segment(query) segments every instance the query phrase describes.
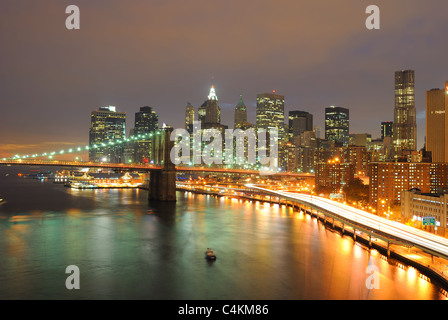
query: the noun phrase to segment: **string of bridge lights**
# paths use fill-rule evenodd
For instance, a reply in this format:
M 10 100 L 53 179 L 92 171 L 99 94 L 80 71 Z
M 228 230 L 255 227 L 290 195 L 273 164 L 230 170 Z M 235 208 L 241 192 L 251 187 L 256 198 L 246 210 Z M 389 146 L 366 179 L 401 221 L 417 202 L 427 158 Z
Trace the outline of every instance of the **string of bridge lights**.
M 39 154 L 38 153 L 29 155 L 21 155 L 17 154 L 13 157 L 1 159 L 4 161 L 8 160 L 31 159 L 41 157 L 47 157 L 51 159 L 55 156 L 65 154 L 72 154 L 78 152 L 87 151 L 92 149 L 96 149 L 106 147 L 123 144 L 128 142 L 137 141 L 153 136 L 153 132 L 149 133 L 141 134 L 131 136 L 128 138 L 123 139 L 119 139 L 115 141 L 111 141 L 107 143 L 102 143 L 84 146 L 82 147 L 69 148 L 71 149 L 50 152 L 46 152 Z M 157 136 L 161 132 L 156 131 Z

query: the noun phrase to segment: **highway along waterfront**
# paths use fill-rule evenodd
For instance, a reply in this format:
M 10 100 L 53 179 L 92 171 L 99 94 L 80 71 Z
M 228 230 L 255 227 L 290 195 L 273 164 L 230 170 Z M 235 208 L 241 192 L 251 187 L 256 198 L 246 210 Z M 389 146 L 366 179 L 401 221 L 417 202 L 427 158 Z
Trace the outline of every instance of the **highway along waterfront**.
M 0 193 L 5 200 L 0 206 L 0 299 L 282 299 L 348 299 L 352 300 L 403 299 L 446 299 L 444 288 L 420 273 L 417 269 L 394 260 L 340 232 L 332 230 L 316 218 L 287 206 L 256 201 L 178 191 L 176 203 L 148 202 L 146 189 L 102 189 L 84 190 L 69 188 L 47 181 L 17 177 L 17 167 L 0 167 Z M 66 290 L 65 283 L 67 276 L 65 270 L 68 265 L 79 266 L 81 278 L 81 290 Z M 379 286 L 373 288 L 366 285 L 372 265 L 378 270 Z M 204 257 L 205 248 L 212 248 L 217 257 L 216 261 L 207 261 Z

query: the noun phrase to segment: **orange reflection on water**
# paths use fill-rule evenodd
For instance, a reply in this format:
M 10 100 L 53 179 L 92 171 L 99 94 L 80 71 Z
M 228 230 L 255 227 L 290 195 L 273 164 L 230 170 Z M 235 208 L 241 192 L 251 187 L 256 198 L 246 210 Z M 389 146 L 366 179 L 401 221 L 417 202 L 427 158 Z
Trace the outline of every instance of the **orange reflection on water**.
M 28 233 L 29 229 L 29 225 L 21 224 L 14 224 L 4 231 L 4 238 L 8 239 L 6 247 L 7 253 L 14 256 L 19 259 L 23 259 L 26 255 L 27 241 L 24 236 L 24 235 Z M 20 219 L 20 216 L 14 216 L 10 219 L 15 222 L 18 221 L 26 221 L 26 219 Z

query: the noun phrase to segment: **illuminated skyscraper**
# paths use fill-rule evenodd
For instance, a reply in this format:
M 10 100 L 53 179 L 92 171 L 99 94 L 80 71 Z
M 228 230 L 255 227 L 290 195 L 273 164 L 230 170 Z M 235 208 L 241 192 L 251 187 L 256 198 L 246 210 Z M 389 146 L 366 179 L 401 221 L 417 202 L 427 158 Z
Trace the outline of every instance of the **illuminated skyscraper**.
M 393 135 L 393 122 L 389 121 L 386 121 L 381 123 L 381 139 L 383 139 L 386 137 L 392 137 Z
M 141 107 L 139 112 L 135 113 L 135 127 L 134 127 L 136 135 L 140 134 L 144 134 L 148 133 L 153 132 L 158 129 L 158 116 L 156 112 L 154 111 L 152 107 L 146 106 L 145 107 Z
M 426 92 L 426 150 L 431 152 L 432 162 L 448 162 L 448 94 L 448 81 L 446 81 L 444 89 L 433 89 Z
M 187 104 L 185 115 L 185 129 L 190 133 L 194 132 L 193 131 L 194 115 L 195 111 L 193 106 L 189 103 Z
M 126 127 L 126 113 L 122 112 L 117 112 L 115 106 L 110 106 L 108 107 L 101 107 L 91 113 L 91 124 L 89 132 L 89 160 L 95 162 L 113 162 L 117 163 L 122 161 L 122 144 L 114 144 L 118 140 L 126 139 L 125 131 Z
M 276 94 L 275 91 L 272 93 L 257 94 L 256 124 L 257 130 L 262 129 L 266 129 L 268 132 L 270 128 L 278 128 L 278 137 L 280 141 L 284 141 L 285 135 L 285 123 L 284 108 L 285 100 L 284 96 Z
M 218 104 L 218 99 L 214 87 L 212 86 L 209 94 L 206 101 L 202 104 L 198 111 L 198 119 L 201 123 L 201 135 L 213 134 L 217 129 L 219 131 L 222 137 L 224 137 L 224 133 L 228 126 L 220 124 L 221 118 L 221 110 Z M 223 149 L 224 151 L 224 139 L 222 139 L 222 148 L 216 154 L 214 149 L 212 155 L 217 157 L 224 156 Z M 201 146 L 205 149 L 201 150 L 204 151 L 208 144 L 205 143 Z
M 220 124 L 221 116 L 221 110 L 219 106 L 218 105 L 218 99 L 215 91 L 214 86 L 212 86 L 209 93 L 208 98 L 205 102 L 205 118 L 204 123 L 209 124 Z
M 332 107 L 325 108 L 325 139 L 334 142 L 343 146 L 347 146 L 349 143 L 349 110 L 345 108 L 330 106 Z
M 158 128 L 158 114 L 154 111 L 152 107 L 147 106 L 140 108 L 140 111 L 135 113 L 135 120 L 134 135 L 136 136 L 136 140 L 133 142 L 134 150 L 134 162 L 139 163 L 147 163 L 151 160 L 152 156 L 151 152 L 152 150 L 152 138 L 148 135 L 155 132 Z
M 208 101 L 205 101 L 198 109 L 198 116 L 197 120 L 201 123 L 201 125 L 205 123 L 206 113 L 206 102 Z
M 290 111 L 288 118 L 289 140 L 293 142 L 293 139 L 301 134 L 306 131 L 313 131 L 313 115 L 307 112 L 303 111 Z
M 415 72 L 412 70 L 406 70 L 404 71 L 399 71 L 395 72 L 395 104 L 393 130 L 393 142 L 396 155 L 399 155 L 406 151 L 414 151 L 417 147 L 417 139 L 415 99 Z
M 240 95 L 240 99 L 235 108 L 234 124 L 234 128 L 236 129 L 244 127 L 247 123 L 247 109 L 243 101 L 242 96 L 243 95 Z

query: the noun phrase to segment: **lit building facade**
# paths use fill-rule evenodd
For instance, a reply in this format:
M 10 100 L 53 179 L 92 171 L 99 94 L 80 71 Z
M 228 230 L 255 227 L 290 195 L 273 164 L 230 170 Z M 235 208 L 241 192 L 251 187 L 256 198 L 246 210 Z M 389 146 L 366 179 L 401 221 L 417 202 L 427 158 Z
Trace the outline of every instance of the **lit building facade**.
M 385 139 L 373 139 L 369 142 L 367 144 L 367 150 L 370 152 L 371 156 L 371 161 L 373 162 L 388 161 L 392 161 L 393 145 L 392 137 L 387 137 L 387 136 L 383 138 Z
M 372 162 L 369 166 L 369 201 L 370 205 L 380 212 L 386 212 L 391 207 L 401 203 L 402 197 L 402 192 L 416 188 L 423 193 L 436 193 L 438 189 L 442 188 L 444 184 L 446 185 L 447 181 L 443 182 L 442 176 L 444 169 L 438 165 L 434 166 L 433 164 L 429 163 L 393 162 Z
M 448 103 L 448 81 L 446 81 L 444 89 L 433 89 L 426 92 L 426 151 L 431 152 L 432 162 L 448 162 L 448 109 L 447 111 Z
M 290 111 L 288 115 L 288 123 L 289 137 L 289 141 L 294 141 L 294 138 L 306 131 L 313 131 L 313 115 L 307 112 L 303 111 Z
M 214 87 L 212 86 L 209 93 L 208 98 L 204 103 L 203 105 L 205 108 L 205 117 L 203 121 L 204 124 L 220 124 L 221 122 L 221 110 L 218 104 L 218 100 Z
M 201 124 L 201 125 L 205 123 L 206 115 L 206 100 L 198 109 L 198 115 L 197 119 Z
M 355 172 L 358 176 L 366 176 L 368 173 L 368 168 L 370 161 L 371 157 L 371 153 L 367 149 L 367 147 L 357 146 L 348 146 L 350 147 L 343 148 L 341 156 L 344 162 L 352 164 L 354 168 Z
M 135 113 L 135 118 L 134 135 L 136 138 L 133 143 L 134 149 L 134 162 L 139 163 L 149 163 L 152 158 L 152 134 L 154 134 L 158 128 L 158 114 L 154 111 L 152 107 L 145 106 L 140 108 L 140 111 Z
M 194 119 L 195 114 L 195 110 L 193 106 L 189 103 L 188 103 L 186 107 L 185 114 L 185 129 L 191 134 L 193 131 L 193 125 L 195 118 Z
M 221 110 L 218 104 L 218 98 L 214 86 L 212 86 L 206 101 L 202 104 L 198 111 L 198 119 L 200 122 L 200 129 L 201 135 L 213 135 L 214 132 L 219 131 L 222 137 L 225 137 L 225 131 L 229 126 L 221 124 Z M 223 138 L 221 148 L 220 150 L 211 150 L 209 154 L 208 152 L 211 142 L 207 142 L 201 141 L 201 150 L 209 155 L 214 158 L 220 158 L 221 164 L 224 160 L 225 154 L 225 139 Z M 196 145 L 192 136 L 193 142 L 191 145 L 193 152 Z
M 337 144 L 344 146 L 347 146 L 349 143 L 349 110 L 345 108 L 332 106 L 325 109 L 325 139 L 328 140 L 333 141 Z
M 392 137 L 393 135 L 393 122 L 391 121 L 384 121 L 386 122 L 381 122 L 381 139 L 383 139 L 386 137 Z
M 134 134 L 136 135 L 141 134 L 145 134 L 153 132 L 158 129 L 158 114 L 154 111 L 152 107 L 146 106 L 140 108 L 140 111 L 135 113 L 135 119 Z
M 305 173 L 314 173 L 315 169 L 317 142 L 315 131 L 303 131 L 300 135 L 295 137 L 293 143 L 297 148 L 297 171 Z
M 89 131 L 89 160 L 93 162 L 106 162 L 117 163 L 122 162 L 123 152 L 123 144 L 114 144 L 118 140 L 122 140 L 126 138 L 126 112 L 117 112 L 115 106 L 109 106 L 107 107 L 101 107 L 91 113 L 91 123 Z
M 443 162 L 445 163 L 431 163 L 430 168 L 430 189 L 432 193 L 448 193 L 448 162 Z
M 257 94 L 256 122 L 256 126 L 257 130 L 264 129 L 267 131 L 272 128 L 278 129 L 278 133 L 279 141 L 284 141 L 285 137 L 285 116 L 284 114 L 285 100 L 284 96 L 276 94 L 274 91 L 273 93 L 269 93 Z
M 336 159 L 325 162 L 316 163 L 315 185 L 318 190 L 321 187 L 327 188 L 331 193 L 340 193 L 343 191 L 343 187 L 349 183 L 350 181 L 354 179 L 355 169 L 353 165 L 348 163 L 344 163 L 340 162 L 340 159 L 336 158 Z
M 448 223 L 447 211 L 448 205 L 448 194 L 423 193 L 418 190 L 403 191 L 401 206 L 401 215 L 403 222 L 409 223 L 415 227 L 421 228 L 434 233 L 444 236 L 448 235 L 447 229 Z M 424 219 L 429 217 L 434 218 L 434 226 L 425 226 Z
M 298 147 L 293 144 L 294 143 L 289 142 L 285 144 L 284 152 L 285 156 L 282 160 L 286 162 L 280 166 L 284 167 L 287 172 L 297 172 L 299 168 L 299 166 Z
M 363 133 L 365 134 L 350 134 L 349 137 L 349 145 L 365 147 L 367 147 L 368 143 L 370 143 L 372 140 L 371 134 Z
M 240 99 L 235 108 L 234 119 L 234 128 L 237 129 L 242 129 L 247 126 L 248 122 L 247 121 L 247 108 L 242 98 L 242 95 L 240 95 Z
M 399 71 L 395 72 L 395 105 L 394 112 L 393 135 L 393 142 L 396 156 L 400 156 L 406 152 L 415 151 L 417 147 L 417 132 L 416 119 L 415 96 L 415 72 L 412 70 L 406 70 L 404 71 Z

